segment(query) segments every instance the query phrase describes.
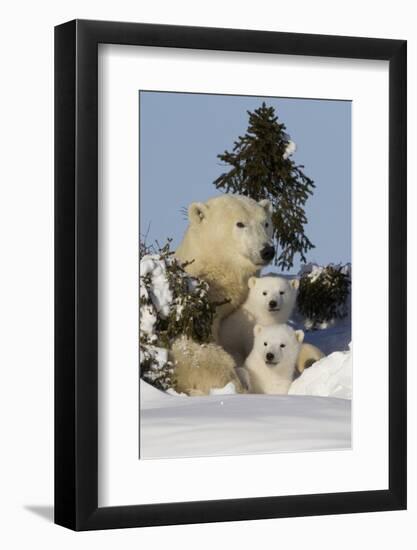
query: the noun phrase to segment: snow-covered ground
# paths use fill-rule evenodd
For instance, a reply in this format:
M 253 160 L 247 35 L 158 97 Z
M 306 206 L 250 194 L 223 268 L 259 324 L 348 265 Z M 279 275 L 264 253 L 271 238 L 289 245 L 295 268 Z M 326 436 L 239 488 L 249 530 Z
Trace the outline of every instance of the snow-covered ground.
M 207 397 L 187 397 L 167 395 L 141 380 L 141 457 L 146 459 L 203 456 L 270 453 L 281 452 L 350 448 L 351 442 L 350 419 L 351 411 L 351 400 L 325 397 L 299 396 L 233 395 L 214 395 Z
M 142 458 L 163 458 L 266 453 L 340 449 L 351 448 L 351 405 L 352 375 L 351 350 L 343 352 L 334 352 L 305 371 L 291 386 L 289 395 L 276 396 L 268 395 L 242 395 L 230 394 L 230 387 L 220 394 L 214 393 L 207 397 L 191 397 L 168 394 L 158 390 L 141 380 L 141 428 L 140 437 Z M 333 327 L 322 332 L 337 329 Z

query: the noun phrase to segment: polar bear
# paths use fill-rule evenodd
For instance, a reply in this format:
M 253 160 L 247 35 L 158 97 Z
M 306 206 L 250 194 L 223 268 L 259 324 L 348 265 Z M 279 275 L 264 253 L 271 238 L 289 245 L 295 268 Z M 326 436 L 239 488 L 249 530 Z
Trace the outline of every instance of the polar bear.
M 228 384 L 232 382 L 236 393 L 241 393 L 246 389 L 246 385 L 242 385 L 238 377 L 239 373 L 235 368 L 235 363 L 232 357 L 228 354 L 219 346 L 213 343 L 199 344 L 185 337 L 180 337 L 173 344 L 171 352 L 174 356 L 177 364 L 173 374 L 173 379 L 175 390 L 179 393 L 183 393 L 193 396 L 209 395 L 212 390 L 224 388 Z
M 297 360 L 297 374 L 302 374 L 304 370 L 308 368 L 317 361 L 321 360 L 325 356 L 321 350 L 315 346 L 307 342 L 303 342 Z
M 304 337 L 304 333 L 301 329 L 295 331 L 286 324 L 265 326 L 254 325 L 254 343 L 253 348 L 245 362 L 244 368 L 248 375 L 249 393 L 276 394 L 287 394 L 296 372 L 296 363 Z
M 258 203 L 248 197 L 237 195 L 223 195 L 211 199 L 204 203 L 192 203 L 188 208 L 189 225 L 182 241 L 175 254 L 177 258 L 183 262 L 190 262 L 185 268 L 188 273 L 209 283 L 209 294 L 212 301 L 221 303 L 227 300 L 226 304 L 217 308 L 217 319 L 223 318 L 239 307 L 248 295 L 248 279 L 271 262 L 275 254 L 275 249 L 272 243 L 273 230 L 271 221 L 272 207 L 269 200 L 262 200 Z
M 295 305 L 299 283 L 298 279 L 289 279 L 275 275 L 270 275 L 261 277 L 250 277 L 248 281 L 249 294 L 242 306 L 222 321 L 219 331 L 219 341 L 225 350 L 232 355 L 239 367 L 244 361 L 252 349 L 254 336 L 253 328 L 257 324 L 265 326 L 276 324 L 284 324 L 288 322 Z
M 189 274 L 207 282 L 209 286 L 209 297 L 213 302 L 222 303 L 217 309 L 212 331 L 214 341 L 206 349 L 193 342 L 182 339 L 181 345 L 172 345 L 171 357 L 175 365 L 174 375 L 177 387 L 187 394 L 190 388 L 193 394 L 208 393 L 208 388 L 219 388 L 231 381 L 242 391 L 234 369 L 230 369 L 230 362 L 234 363 L 233 359 L 218 343 L 218 329 L 220 321 L 239 307 L 246 299 L 248 292 L 248 280 L 273 260 L 275 250 L 272 243 L 273 229 L 271 220 L 272 208 L 271 203 L 266 199 L 259 202 L 244 196 L 234 195 L 222 195 L 203 202 L 192 203 L 188 209 L 189 224 L 183 239 L 176 251 L 175 255 L 185 265 L 185 269 Z M 198 372 L 190 378 L 191 369 L 196 367 Z M 199 350 L 197 367 L 194 355 Z

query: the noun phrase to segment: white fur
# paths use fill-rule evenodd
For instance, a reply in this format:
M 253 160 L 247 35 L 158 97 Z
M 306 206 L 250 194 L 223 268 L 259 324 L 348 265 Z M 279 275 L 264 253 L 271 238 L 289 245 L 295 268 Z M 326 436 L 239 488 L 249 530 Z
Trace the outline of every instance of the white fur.
M 236 195 L 222 195 L 201 203 L 192 203 L 189 207 L 189 218 L 190 222 L 182 242 L 176 251 L 176 256 L 183 262 L 189 262 L 185 270 L 191 274 L 206 281 L 209 285 L 211 300 L 217 302 L 228 300 L 227 304 L 217 308 L 216 315 L 218 320 L 224 318 L 240 306 L 247 297 L 248 287 L 248 279 L 270 262 L 262 260 L 261 252 L 264 247 L 271 244 L 273 231 L 271 220 L 272 207 L 268 200 L 262 200 L 258 203 L 247 197 Z
M 225 319 L 220 326 L 219 341 L 223 348 L 233 356 L 238 365 L 242 364 L 252 349 L 253 345 L 253 330 L 256 323 L 265 326 L 276 324 L 286 324 L 291 315 L 295 304 L 299 283 L 297 279 L 290 280 L 277 276 L 265 276 L 260 278 L 252 277 L 248 280 L 249 294 L 243 305 Z
M 187 262 L 185 269 L 190 274 L 207 282 L 209 286 L 209 297 L 214 302 L 228 302 L 217 308 L 212 330 L 214 340 L 218 341 L 218 327 L 221 320 L 239 307 L 247 297 L 248 289 L 248 279 L 256 273 L 271 260 L 262 259 L 262 249 L 271 243 L 273 231 L 271 222 L 272 206 L 268 200 L 255 201 L 246 197 L 233 195 L 221 195 L 202 203 L 192 203 L 189 207 L 189 225 L 182 241 L 176 252 L 177 258 L 182 262 Z M 205 347 L 190 340 L 181 344 L 177 342 L 171 348 L 171 358 L 175 364 L 176 391 L 195 394 L 208 394 L 212 388 L 222 388 L 231 381 L 240 392 L 234 360 L 221 346 L 211 344 Z M 198 368 L 194 369 L 196 356 L 198 356 Z
M 295 331 L 286 324 L 265 326 L 255 325 L 254 332 L 254 346 L 245 363 L 245 368 L 249 375 L 249 389 L 251 393 L 274 394 L 287 394 L 294 377 L 297 359 L 304 336 L 302 329 Z

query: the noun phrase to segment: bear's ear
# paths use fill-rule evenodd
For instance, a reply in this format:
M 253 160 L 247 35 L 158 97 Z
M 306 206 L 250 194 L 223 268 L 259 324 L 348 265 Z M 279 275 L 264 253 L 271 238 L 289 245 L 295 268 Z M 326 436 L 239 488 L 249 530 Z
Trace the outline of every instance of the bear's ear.
M 203 203 L 197 202 L 191 204 L 188 209 L 188 216 L 191 223 L 201 223 L 203 219 L 205 219 L 207 215 L 207 206 Z
M 262 325 L 256 324 L 254 327 L 254 335 L 256 336 L 262 332 L 262 327 L 263 329 Z
M 250 277 L 248 281 L 248 286 L 250 290 L 252 288 L 255 287 L 256 283 L 256 277 L 252 276 L 253 277 Z
M 296 330 L 295 333 L 296 338 L 299 343 L 301 344 L 303 342 L 304 338 L 304 332 L 301 330 Z
M 294 279 L 290 281 L 291 286 L 295 289 L 298 289 L 299 287 L 299 279 Z
M 267 199 L 262 199 L 264 200 L 259 201 L 259 205 L 266 211 L 268 215 L 272 215 L 272 206 L 271 202 Z

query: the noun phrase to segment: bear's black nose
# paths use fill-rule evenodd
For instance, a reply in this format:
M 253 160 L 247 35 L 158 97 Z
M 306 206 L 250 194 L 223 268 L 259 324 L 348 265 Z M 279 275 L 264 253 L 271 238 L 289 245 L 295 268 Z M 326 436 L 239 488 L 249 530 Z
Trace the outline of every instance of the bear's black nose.
M 274 354 L 270 352 L 269 351 L 266 355 L 267 362 L 268 361 L 272 361 L 274 358 Z
M 260 252 L 260 255 L 263 261 L 268 262 L 269 262 L 273 259 L 275 254 L 275 250 L 274 247 L 266 243 Z
M 272 309 L 277 307 L 277 302 L 275 300 L 271 300 L 269 303 L 269 307 Z

